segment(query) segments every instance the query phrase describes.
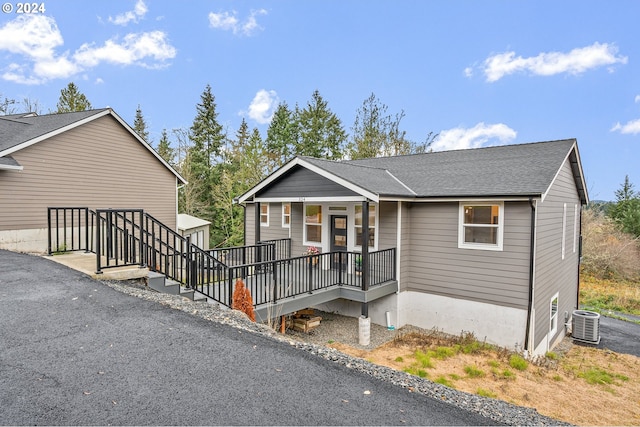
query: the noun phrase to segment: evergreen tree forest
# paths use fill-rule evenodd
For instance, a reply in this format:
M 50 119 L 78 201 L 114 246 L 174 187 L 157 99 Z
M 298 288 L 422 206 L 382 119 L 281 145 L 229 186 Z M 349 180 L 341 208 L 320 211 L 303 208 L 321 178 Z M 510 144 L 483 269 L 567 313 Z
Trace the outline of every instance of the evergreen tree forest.
M 178 170 L 189 183 L 179 190 L 179 211 L 210 221 L 210 246 L 215 247 L 235 246 L 244 244 L 244 208 L 233 201 L 273 171 L 297 155 L 309 156 L 334 160 L 425 152 L 435 136 L 429 132 L 425 141 L 417 143 L 408 140 L 400 125 L 405 112 L 393 115 L 387 113 L 387 107 L 372 94 L 357 112 L 350 137 L 342 121 L 331 109 L 327 100 L 316 90 L 305 105 L 291 107 L 285 102 L 281 102 L 276 109 L 264 137 L 257 128 L 253 128 L 243 119 L 238 129 L 229 131 L 221 124 L 216 99 L 211 86 L 206 85 L 195 108 L 192 125 L 188 128 L 173 129 L 170 133 L 165 128 L 158 143 L 155 147 L 162 158 Z M 135 128 L 138 133 L 148 136 L 145 121 L 138 106 Z M 368 144 L 373 135 L 375 140 Z

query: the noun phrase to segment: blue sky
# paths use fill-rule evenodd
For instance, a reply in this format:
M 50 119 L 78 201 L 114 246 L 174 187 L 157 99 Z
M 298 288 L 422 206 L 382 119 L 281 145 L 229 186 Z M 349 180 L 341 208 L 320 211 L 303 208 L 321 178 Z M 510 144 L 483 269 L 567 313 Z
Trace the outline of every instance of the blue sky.
M 218 108 L 219 120 L 233 136 L 243 117 L 265 135 L 271 115 L 279 101 L 304 107 L 316 88 L 350 133 L 357 110 L 372 92 L 393 114 L 405 111 L 402 127 L 411 140 L 422 142 L 430 131 L 440 135 L 432 147 L 437 150 L 577 138 L 591 199 L 611 200 L 627 174 L 640 190 L 640 1 L 408 1 L 355 0 L 199 1 L 120 0 L 107 2 L 47 0 L 37 13 L 18 13 L 19 2 L 4 2 L 0 16 L 0 95 L 8 98 L 37 100 L 42 114 L 54 110 L 61 90 L 72 80 L 96 108 L 110 106 L 131 125 L 139 104 L 150 129 L 152 144 L 157 144 L 162 129 L 189 128 L 203 89 L 210 83 Z

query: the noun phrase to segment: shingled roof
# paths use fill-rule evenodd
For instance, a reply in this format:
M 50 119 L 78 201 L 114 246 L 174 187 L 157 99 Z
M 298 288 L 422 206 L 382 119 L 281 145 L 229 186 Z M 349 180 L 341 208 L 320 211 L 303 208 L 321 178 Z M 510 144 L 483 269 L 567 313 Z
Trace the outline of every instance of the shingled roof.
M 78 112 L 38 115 L 34 113 L 18 114 L 0 116 L 0 169 L 21 169 L 20 165 L 10 155 L 26 147 L 39 143 L 59 134 L 104 116 L 111 115 L 126 129 L 166 167 L 183 183 L 187 182 L 163 159 L 162 159 L 149 144 L 145 141 L 123 120 L 110 108 L 104 108 Z
M 588 199 L 575 138 L 553 141 L 438 152 L 400 156 L 341 161 L 332 161 L 298 156 L 280 169 L 285 170 L 294 166 L 312 167 L 327 178 L 351 184 L 355 190 L 359 189 L 380 198 L 413 198 L 417 199 L 438 198 L 495 197 L 523 197 L 542 196 L 548 190 L 565 160 L 569 159 L 580 197 L 584 204 Z M 280 175 L 278 171 L 238 199 L 245 201 Z

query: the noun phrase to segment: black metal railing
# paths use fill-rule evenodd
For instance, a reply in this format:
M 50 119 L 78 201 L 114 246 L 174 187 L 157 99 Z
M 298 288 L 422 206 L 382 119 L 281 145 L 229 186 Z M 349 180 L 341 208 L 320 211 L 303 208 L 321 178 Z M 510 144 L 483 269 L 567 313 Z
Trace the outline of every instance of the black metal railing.
M 293 297 L 336 286 L 350 286 L 365 289 L 396 279 L 396 253 L 395 248 L 369 252 L 368 275 L 363 273 L 362 254 L 354 252 L 333 252 L 300 256 L 291 258 L 291 239 L 266 240 L 253 245 L 206 250 L 201 249 L 141 209 L 104 209 L 93 211 L 87 208 L 65 207 L 48 208 L 49 239 L 48 246 L 49 255 L 54 252 L 83 250 L 97 253 L 97 273 L 106 268 L 133 265 L 145 266 L 183 284 L 224 305 L 231 306 L 232 294 L 237 280 L 242 279 L 250 291 L 255 305 L 274 303 L 280 299 Z
M 87 207 L 49 207 L 47 210 L 48 232 L 48 244 L 47 251 L 49 255 L 60 252 L 77 251 L 94 252 L 93 243 L 93 231 L 95 223 L 95 213 Z

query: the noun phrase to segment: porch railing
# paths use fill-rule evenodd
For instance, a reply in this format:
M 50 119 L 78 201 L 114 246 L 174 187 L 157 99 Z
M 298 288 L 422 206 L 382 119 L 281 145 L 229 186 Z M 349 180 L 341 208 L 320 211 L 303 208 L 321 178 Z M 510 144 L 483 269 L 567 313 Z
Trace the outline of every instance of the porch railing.
M 57 252 L 76 251 L 94 252 L 94 247 L 93 243 L 95 220 L 95 213 L 86 207 L 49 207 L 47 213 L 48 231 L 48 245 L 47 250 L 49 254 Z
M 333 252 L 301 256 L 291 258 L 291 239 L 278 239 L 262 241 L 255 245 L 207 250 L 201 249 L 141 209 L 106 209 L 93 211 L 82 207 L 48 207 L 48 252 L 83 250 L 96 253 L 98 273 L 104 268 L 132 265 L 146 266 L 190 287 L 202 294 L 226 306 L 231 306 L 232 294 L 236 281 L 241 278 L 250 291 L 256 306 L 337 286 L 357 287 L 366 290 L 363 276 L 368 278 L 368 288 L 396 279 L 396 255 L 395 248 L 369 252 L 368 275 L 362 273 L 362 254 L 354 252 Z

